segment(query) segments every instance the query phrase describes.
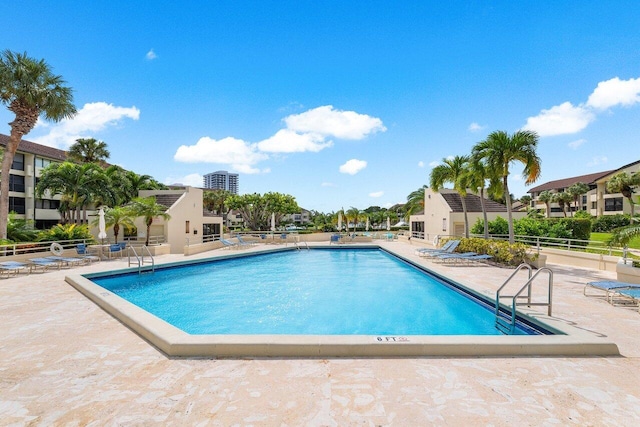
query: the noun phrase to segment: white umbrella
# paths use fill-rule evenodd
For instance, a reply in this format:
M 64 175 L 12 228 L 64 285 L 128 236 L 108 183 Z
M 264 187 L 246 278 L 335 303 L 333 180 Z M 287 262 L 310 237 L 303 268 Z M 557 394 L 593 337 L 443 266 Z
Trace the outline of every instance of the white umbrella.
M 390 219 L 391 218 L 387 217 L 387 228 L 386 226 L 387 231 L 389 231 L 391 227 L 390 226 Z
M 340 211 L 338 214 L 338 223 L 337 225 L 338 231 L 341 231 L 342 225 L 342 215 Z
M 103 208 L 101 207 L 99 211 L 99 231 L 98 238 L 103 239 L 107 238 L 106 229 L 105 214 Z
M 367 233 L 369 230 L 370 226 L 370 222 L 369 217 L 367 217 L 366 222 L 366 228 L 365 226 Z
M 272 213 L 271 218 L 271 231 L 274 232 L 275 230 L 275 213 Z

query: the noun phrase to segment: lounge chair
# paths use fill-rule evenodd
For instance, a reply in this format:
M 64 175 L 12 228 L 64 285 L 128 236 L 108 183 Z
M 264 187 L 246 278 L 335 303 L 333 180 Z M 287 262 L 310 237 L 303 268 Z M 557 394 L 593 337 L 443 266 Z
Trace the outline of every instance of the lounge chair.
M 453 261 L 454 263 L 463 262 L 469 263 L 474 262 L 486 262 L 493 257 L 487 254 L 479 254 L 472 252 L 467 253 L 457 253 L 436 255 L 435 258 L 437 260 L 441 260 L 446 263 L 446 262 Z
M 618 294 L 623 297 L 630 299 L 636 304 L 637 302 L 639 314 L 640 312 L 640 286 L 636 287 L 623 289 L 618 290 Z
M 433 257 L 435 256 L 447 254 L 453 254 L 456 249 L 460 243 L 460 240 L 452 240 L 450 245 L 444 249 L 447 244 L 444 245 L 442 249 L 425 250 L 418 253 L 419 256 Z
M 242 238 L 243 237 L 239 235 L 237 236 L 238 244 L 241 246 L 252 246 L 257 244 L 254 242 L 250 242 L 246 241 Z
M 230 241 L 223 238 L 220 238 L 219 240 L 224 246 L 226 249 L 236 248 L 240 246 L 236 243 Z
M 440 253 L 448 251 L 451 246 L 455 245 L 454 250 L 460 242 L 459 240 L 449 240 L 440 248 L 425 248 L 417 249 L 415 252 L 417 255 L 433 253 Z
M 89 263 L 96 261 L 100 261 L 100 257 L 93 255 L 90 254 L 85 244 L 80 244 L 76 245 L 76 251 L 79 256 L 84 260 Z
M 80 265 L 85 263 L 86 262 L 83 258 L 71 257 L 54 256 L 50 256 L 45 258 L 58 262 L 59 262 L 64 266 L 71 267 L 75 265 Z
M 28 273 L 31 270 L 28 264 L 16 261 L 6 261 L 0 263 L 0 277 L 2 277 L 2 274 L 5 273 L 7 278 L 11 275 L 17 275 L 21 271 L 26 270 Z
M 587 288 L 602 291 L 606 294 L 605 295 L 607 302 L 613 303 L 613 296 L 620 293 L 621 290 L 632 289 L 640 289 L 640 284 L 636 284 L 614 281 L 593 281 L 595 282 L 590 282 L 585 285 L 583 292 L 584 296 L 597 296 L 592 294 L 591 295 L 587 294 Z
M 29 259 L 31 271 L 37 271 L 39 268 L 43 272 L 52 268 L 58 269 L 58 270 L 62 267 L 62 263 L 48 258 L 32 258 L 34 259 Z

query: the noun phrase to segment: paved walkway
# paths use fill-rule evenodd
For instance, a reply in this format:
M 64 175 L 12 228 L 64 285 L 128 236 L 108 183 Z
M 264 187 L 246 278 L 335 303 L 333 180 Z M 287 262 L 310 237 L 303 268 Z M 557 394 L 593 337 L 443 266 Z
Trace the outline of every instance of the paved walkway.
M 555 265 L 554 316 L 617 342 L 623 357 L 547 358 L 412 358 L 383 359 L 198 359 L 168 358 L 64 282 L 66 270 L 0 280 L 0 425 L 145 426 L 149 425 L 200 426 L 364 426 L 474 425 L 507 426 L 515 425 L 640 426 L 640 315 L 636 309 L 610 305 L 601 298 L 582 296 L 583 284 L 593 279 L 615 279 L 612 273 Z M 400 242 L 383 242 L 388 247 L 478 291 L 492 295 L 512 270 L 487 266 L 465 267 L 443 266 L 415 257 L 412 246 Z M 126 267 L 124 261 L 107 261 L 73 270 L 84 272 Z M 182 260 L 184 256 L 168 255 L 156 258 L 159 263 Z M 218 250 L 189 259 L 227 252 Z

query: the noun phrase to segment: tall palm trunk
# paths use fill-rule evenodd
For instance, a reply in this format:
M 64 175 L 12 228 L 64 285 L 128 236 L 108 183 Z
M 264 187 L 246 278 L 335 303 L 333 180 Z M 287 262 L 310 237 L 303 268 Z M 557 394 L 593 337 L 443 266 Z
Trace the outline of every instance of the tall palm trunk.
M 508 186 L 508 174 L 503 177 L 503 186 L 504 190 L 505 202 L 507 208 L 509 239 L 509 243 L 513 244 L 515 242 L 514 235 L 514 231 L 512 211 L 511 199 Z
M 484 236 L 485 240 L 488 240 L 489 236 L 488 229 L 488 220 L 484 195 L 484 187 L 481 187 L 480 192 L 481 202 L 481 206 L 483 214 L 484 226 Z

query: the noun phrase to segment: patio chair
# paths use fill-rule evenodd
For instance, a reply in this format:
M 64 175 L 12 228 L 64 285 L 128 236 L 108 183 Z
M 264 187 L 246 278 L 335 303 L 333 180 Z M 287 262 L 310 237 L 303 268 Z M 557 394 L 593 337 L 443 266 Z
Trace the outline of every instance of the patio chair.
M 230 241 L 221 237 L 219 240 L 224 246 L 225 248 L 230 249 L 234 248 L 238 248 L 239 246 L 238 244 Z
M 250 242 L 243 239 L 241 235 L 239 235 L 237 236 L 238 244 L 241 246 L 252 246 L 257 244 L 254 242 Z
M 452 263 L 465 262 L 469 264 L 473 262 L 487 263 L 489 259 L 493 259 L 493 256 L 486 254 L 479 254 L 472 252 L 467 253 L 457 253 L 436 255 L 435 258 L 437 260 L 441 260 L 445 263 L 452 261 L 454 262 Z
M 6 261 L 0 263 L 0 278 L 5 272 L 7 278 L 13 275 L 17 276 L 19 272 L 25 270 L 29 273 L 30 272 L 30 268 L 28 264 L 16 261 Z
M 586 296 L 598 296 L 591 294 L 592 295 L 587 294 L 587 289 L 593 289 L 604 292 L 607 302 L 613 303 L 613 296 L 620 293 L 620 290 L 629 289 L 640 289 L 640 284 L 636 284 L 614 281 L 594 281 L 586 284 L 582 293 Z
M 428 248 L 418 254 L 419 256 L 434 257 L 440 255 L 449 254 L 453 254 L 456 249 L 460 243 L 460 240 L 451 240 L 452 243 L 448 246 L 447 245 L 448 241 L 441 249 L 433 249 L 429 250 Z M 446 248 L 445 250 L 445 246 L 447 246 Z
M 121 256 L 123 255 L 123 249 L 121 245 L 119 244 L 110 244 L 108 250 L 108 256 L 109 258 Z
M 330 236 L 330 244 L 334 243 L 338 244 L 342 243 L 341 240 L 341 236 L 338 234 L 334 234 Z
M 636 287 L 623 289 L 618 290 L 618 294 L 621 296 L 632 300 L 632 302 L 637 303 L 639 314 L 640 312 L 640 286 Z
M 64 266 L 70 267 L 80 265 L 85 263 L 86 262 L 83 258 L 71 257 L 54 256 L 50 256 L 45 258 L 61 263 Z
M 459 240 L 448 240 L 442 247 L 438 248 L 425 248 L 417 249 L 415 252 L 417 255 L 429 253 L 441 253 L 447 251 L 453 245 L 457 246 L 460 242 Z
M 93 255 L 90 254 L 85 244 L 80 244 L 76 245 L 76 251 L 79 256 L 84 260 L 89 263 L 96 261 L 100 261 L 100 257 Z
M 42 273 L 50 269 L 54 268 L 59 270 L 62 266 L 62 263 L 52 259 L 46 258 L 40 258 L 33 258 L 28 260 L 30 264 L 30 271 L 38 271 L 39 268 Z

